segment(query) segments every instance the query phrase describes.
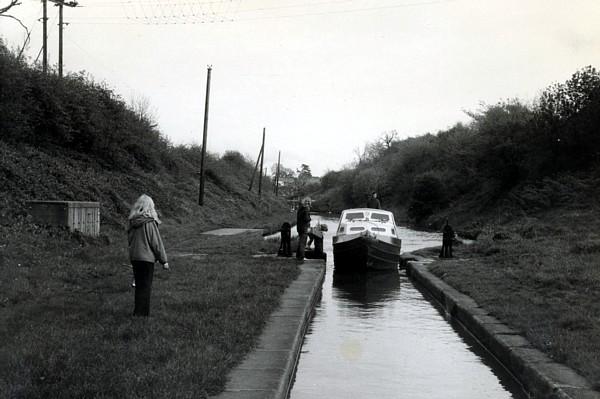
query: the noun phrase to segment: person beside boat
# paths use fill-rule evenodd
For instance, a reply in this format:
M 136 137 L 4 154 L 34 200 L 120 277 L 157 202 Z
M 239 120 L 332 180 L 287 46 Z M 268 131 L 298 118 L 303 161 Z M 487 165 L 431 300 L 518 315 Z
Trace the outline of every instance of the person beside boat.
M 278 251 L 278 256 L 290 257 L 292 255 L 291 246 L 291 226 L 289 222 L 284 222 L 281 227 L 280 232 L 281 241 L 279 250 Z
M 367 202 L 367 208 L 377 209 L 381 209 L 381 206 L 380 201 L 378 198 L 378 194 L 375 192 L 374 191 L 371 195 L 371 196 Z
M 298 244 L 296 254 L 296 258 L 299 260 L 304 260 L 305 254 L 305 249 L 307 241 L 311 218 L 310 215 L 310 210 L 311 200 L 309 197 L 305 197 L 299 205 L 297 213 L 297 222 L 296 227 L 298 234 Z
M 309 241 L 307 245 L 308 249 L 305 254 L 306 258 L 313 259 L 325 259 L 326 261 L 327 256 L 323 249 L 323 232 L 329 230 L 326 224 L 317 223 L 316 226 L 310 228 L 308 235 Z M 314 241 L 314 250 L 310 250 L 311 245 Z
M 453 229 L 449 224 L 448 219 L 446 219 L 444 228 L 443 229 L 442 244 L 442 248 L 439 257 L 442 258 L 453 258 L 452 247 L 453 241 L 455 237 L 455 233 Z

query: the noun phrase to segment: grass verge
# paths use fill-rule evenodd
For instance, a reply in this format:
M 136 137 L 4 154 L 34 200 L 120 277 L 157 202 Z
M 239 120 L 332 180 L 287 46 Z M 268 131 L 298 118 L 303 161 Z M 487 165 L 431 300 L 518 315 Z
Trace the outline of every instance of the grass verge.
M 488 232 L 472 246 L 459 246 L 454 260 L 440 260 L 431 265 L 431 271 L 451 285 L 471 297 L 504 323 L 521 332 L 536 347 L 546 353 L 557 362 L 564 363 L 575 369 L 593 383 L 596 389 L 600 390 L 600 285 L 600 233 L 600 224 L 596 213 L 589 210 L 572 210 L 543 215 L 535 219 L 523 219 Z M 437 255 L 432 250 L 427 255 Z
M 127 398 L 201 398 L 219 392 L 224 386 L 227 373 L 252 348 L 266 320 L 277 305 L 282 292 L 299 274 L 294 262 L 270 257 L 252 258 L 252 254 L 277 252 L 277 242 L 263 240 L 259 234 L 218 237 L 202 235 L 197 224 L 166 223 L 161 227 L 172 269 L 166 272 L 156 267 L 151 304 L 151 315 L 148 319 L 131 317 L 133 306 L 132 272 L 128 263 L 125 232 L 114 232 L 110 237 L 95 240 L 79 237 L 59 229 L 44 229 L 21 223 L 0 227 L 0 335 L 0 397 L 15 398 L 81 397 L 100 398 L 112 397 Z M 252 228 L 265 222 L 254 222 Z

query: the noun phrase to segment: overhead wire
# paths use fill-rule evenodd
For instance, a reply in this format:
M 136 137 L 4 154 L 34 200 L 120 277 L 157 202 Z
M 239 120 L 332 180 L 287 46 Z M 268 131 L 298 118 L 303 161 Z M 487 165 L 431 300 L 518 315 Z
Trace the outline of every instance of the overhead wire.
M 160 21 L 155 13 L 148 18 L 148 13 L 144 11 L 143 18 L 134 17 L 138 21 L 150 24 L 174 24 L 172 25 L 196 23 L 237 22 L 287 18 L 356 13 L 410 7 L 425 6 L 453 2 L 459 0 L 437 0 L 419 1 L 408 3 L 404 2 L 397 4 L 387 4 L 374 6 L 349 8 L 318 11 L 309 11 L 297 13 L 270 15 L 262 15 L 243 17 L 237 17 L 242 14 L 295 8 L 318 7 L 327 5 L 357 2 L 354 0 L 333 0 L 329 1 L 282 5 L 270 7 L 246 8 L 241 8 L 241 0 L 202 1 L 190 2 L 189 0 L 184 2 L 171 2 L 168 7 L 172 10 L 179 6 L 180 12 L 171 11 L 170 15 L 164 21 Z M 193 7 L 200 6 L 202 17 L 198 18 L 193 10 L 191 15 L 184 12 L 183 4 Z M 88 17 L 93 20 L 109 19 L 114 22 L 103 22 L 98 24 L 122 24 L 118 17 Z M 235 12 L 236 18 L 232 18 L 231 4 L 234 1 L 238 4 Z M 146 6 L 151 3 L 159 5 L 163 13 L 162 6 L 166 3 L 159 1 L 154 2 L 146 2 Z M 130 1 L 126 4 L 139 4 L 143 8 L 142 1 Z M 215 11 L 214 4 L 220 4 L 220 8 Z M 223 6 L 224 1 L 228 2 L 230 7 Z M 82 17 L 81 21 L 86 20 Z

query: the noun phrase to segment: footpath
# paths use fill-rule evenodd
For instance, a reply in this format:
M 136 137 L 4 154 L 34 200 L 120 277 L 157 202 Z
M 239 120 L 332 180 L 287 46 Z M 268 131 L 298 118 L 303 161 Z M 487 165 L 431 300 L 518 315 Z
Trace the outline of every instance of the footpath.
M 555 362 L 546 355 L 532 346 L 519 332 L 512 329 L 503 324 L 478 305 L 473 299 L 459 292 L 428 271 L 428 261 L 424 259 L 415 261 L 406 261 L 407 272 L 412 279 L 426 289 L 441 305 L 448 315 L 459 322 L 517 379 L 532 398 L 557 399 L 600 399 L 600 392 L 594 390 L 591 383 L 572 369 L 562 364 Z
M 300 267 L 301 271 L 300 276 L 284 291 L 279 308 L 272 314 L 265 327 L 254 350 L 229 374 L 225 390 L 213 398 L 220 399 L 283 399 L 287 397 L 292 384 L 303 340 L 315 307 L 320 299 L 322 286 L 325 274 L 325 263 L 321 260 L 306 260 Z

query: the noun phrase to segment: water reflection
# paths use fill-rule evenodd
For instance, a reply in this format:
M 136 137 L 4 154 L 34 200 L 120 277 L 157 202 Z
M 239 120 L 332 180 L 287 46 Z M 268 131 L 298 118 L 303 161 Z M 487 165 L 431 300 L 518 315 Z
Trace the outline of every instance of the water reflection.
M 522 397 L 518 389 L 508 377 L 490 367 L 491 362 L 474 343 L 458 334 L 455 328 L 444 319 L 441 314 L 414 286 L 403 273 L 334 274 L 331 238 L 338 220 L 320 219 L 330 227 L 325 239 L 325 251 L 329 253 L 322 298 L 305 339 L 294 385 L 290 395 L 291 399 L 318 398 L 489 398 L 498 399 Z M 417 232 L 402 228 L 403 250 L 408 251 L 439 244 L 441 240 L 438 234 Z
M 387 301 L 398 299 L 397 298 L 400 286 L 400 277 L 397 271 L 387 271 L 368 273 L 341 273 L 333 270 L 333 291 L 334 299 L 356 304 L 358 307 L 367 309 L 383 307 Z

